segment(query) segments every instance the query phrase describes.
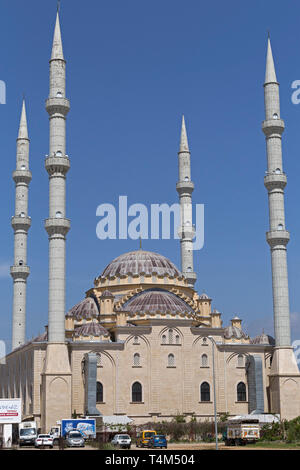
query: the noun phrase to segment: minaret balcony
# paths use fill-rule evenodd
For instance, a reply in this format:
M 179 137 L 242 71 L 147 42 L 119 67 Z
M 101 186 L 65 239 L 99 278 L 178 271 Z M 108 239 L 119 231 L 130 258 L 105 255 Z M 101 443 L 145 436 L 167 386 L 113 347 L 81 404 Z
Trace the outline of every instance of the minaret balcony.
M 20 183 L 27 184 L 27 186 L 30 182 L 32 178 L 32 174 L 31 171 L 27 170 L 17 170 L 13 172 L 13 180 L 14 180 L 16 184 Z
M 271 248 L 282 246 L 284 246 L 285 247 L 288 243 L 290 239 L 290 235 L 288 231 L 284 230 L 274 230 L 266 233 L 266 238 L 267 242 Z
M 15 265 L 10 267 L 10 273 L 13 279 L 16 280 L 20 279 L 24 281 L 26 280 L 30 273 L 30 269 L 29 266 L 15 266 Z
M 68 99 L 63 97 L 54 97 L 52 98 L 48 98 L 46 101 L 46 110 L 50 116 L 54 115 L 55 114 L 60 114 L 64 116 L 66 116 L 68 113 L 70 109 L 70 104 Z
M 49 175 L 50 176 L 55 174 L 59 174 L 66 175 L 70 168 L 70 161 L 68 157 L 66 156 L 48 156 L 45 161 L 45 167 Z
M 184 272 L 182 273 L 187 280 L 189 285 L 194 286 L 195 283 L 197 279 L 197 276 L 195 272 Z
M 188 225 L 184 226 L 181 226 L 178 230 L 178 235 L 181 241 L 182 241 L 189 240 L 187 241 L 193 240 L 194 237 L 196 232 L 195 230 L 195 226 L 193 225 Z
M 185 194 L 190 195 L 191 195 L 194 189 L 194 183 L 190 181 L 181 181 L 176 184 L 176 189 L 180 196 L 184 196 Z
M 285 173 L 279 173 L 273 172 L 275 173 L 267 173 L 264 178 L 264 184 L 266 188 L 270 191 L 274 189 L 279 189 L 283 190 L 285 187 L 287 183 L 287 178 Z
M 263 121 L 262 125 L 262 129 L 266 137 L 267 137 L 274 135 L 281 135 L 283 132 L 285 127 L 284 122 L 283 120 L 279 119 L 269 119 L 271 120 L 267 120 Z
M 45 228 L 49 236 L 49 237 L 57 235 L 64 236 L 67 234 L 70 229 L 70 220 L 65 218 L 49 218 L 45 220 Z
M 27 216 L 23 216 L 21 215 L 19 216 L 13 216 L 11 219 L 11 224 L 15 232 L 16 231 L 20 231 L 27 232 L 29 229 L 31 225 L 31 218 Z

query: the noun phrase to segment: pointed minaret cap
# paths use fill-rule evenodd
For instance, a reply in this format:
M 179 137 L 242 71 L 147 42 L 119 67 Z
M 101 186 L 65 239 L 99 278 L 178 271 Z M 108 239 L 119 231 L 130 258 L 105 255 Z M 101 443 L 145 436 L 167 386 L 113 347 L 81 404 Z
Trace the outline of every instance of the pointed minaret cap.
M 59 15 L 59 11 L 57 11 L 55 28 L 53 42 L 51 58 L 51 60 L 58 59 L 64 60 L 63 49 L 62 44 L 61 33 Z
M 277 81 L 274 63 L 271 45 L 270 38 L 268 34 L 268 40 L 267 53 L 266 64 L 265 83 L 265 84 L 270 83 L 277 83 Z
M 189 152 L 189 149 L 187 135 L 186 129 L 184 116 L 182 116 L 182 126 L 181 131 L 180 148 L 179 152 Z
M 28 139 L 28 131 L 26 114 L 25 99 L 23 99 L 22 109 L 20 123 L 18 137 L 18 139 Z

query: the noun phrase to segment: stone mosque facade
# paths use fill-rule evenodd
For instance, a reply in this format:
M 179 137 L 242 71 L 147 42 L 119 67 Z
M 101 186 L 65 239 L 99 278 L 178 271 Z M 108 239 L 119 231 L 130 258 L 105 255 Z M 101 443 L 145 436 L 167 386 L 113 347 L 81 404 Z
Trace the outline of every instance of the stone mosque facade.
M 28 211 L 28 193 L 31 176 L 29 168 L 29 144 L 25 103 L 23 103 L 17 146 L 17 167 L 13 176 L 16 187 L 15 215 L 12 219 L 15 241 L 15 258 L 11 271 L 14 287 L 13 318 L 13 348 L 0 367 L 0 398 L 22 398 L 23 419 L 36 420 L 44 433 L 59 420 L 71 417 L 74 412 L 79 416 L 129 416 L 137 426 L 150 421 L 171 420 L 178 414 L 199 420 L 212 419 L 214 415 L 214 370 L 217 414 L 237 415 L 251 413 L 280 413 L 281 417 L 289 419 L 300 415 L 300 376 L 290 341 L 290 333 L 286 255 L 286 247 L 289 237 L 284 220 L 284 191 L 286 176 L 282 169 L 281 137 L 284 127 L 279 108 L 279 91 L 270 43 L 268 39 L 266 78 L 264 86 L 266 115 L 263 127 L 267 143 L 268 171 L 265 178 L 270 210 L 270 229 L 266 238 L 271 248 L 275 339 L 263 333 L 252 339 L 243 331 L 241 319 L 233 315 L 230 325 L 224 326 L 221 313 L 212 306 L 212 300 L 206 293 L 198 294 L 194 288 L 196 277 L 193 266 L 192 184 L 189 148 L 185 123 L 183 118 L 178 158 L 179 180 L 176 187 L 181 205 L 181 270 L 161 254 L 140 249 L 117 256 L 96 278 L 79 303 L 65 313 L 65 248 L 70 222 L 66 217 L 65 185 L 70 164 L 65 145 L 66 118 L 70 105 L 65 95 L 65 61 L 63 53 L 59 17 L 57 13 L 50 67 L 50 92 L 46 104 L 50 122 L 50 149 L 45 161 L 45 167 L 49 175 L 49 217 L 44 224 L 49 237 L 49 310 L 48 325 L 44 333 L 29 341 L 25 341 L 26 301 L 26 284 L 30 271 L 27 265 L 27 237 L 30 226 Z

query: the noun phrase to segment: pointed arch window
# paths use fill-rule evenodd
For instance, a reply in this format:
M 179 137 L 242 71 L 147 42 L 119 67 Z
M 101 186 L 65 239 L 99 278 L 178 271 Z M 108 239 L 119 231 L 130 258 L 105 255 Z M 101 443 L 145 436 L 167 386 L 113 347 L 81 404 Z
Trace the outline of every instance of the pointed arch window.
M 175 367 L 175 358 L 174 354 L 169 354 L 168 357 L 168 367 Z
M 210 400 L 210 386 L 207 382 L 203 382 L 201 385 L 200 390 L 200 398 L 201 402 L 209 402 Z
M 96 399 L 97 404 L 98 403 L 102 403 L 103 401 L 103 385 L 102 383 L 97 381 Z
M 208 367 L 208 358 L 207 354 L 203 354 L 201 357 L 201 366 L 204 367 Z
M 244 356 L 241 354 L 239 354 L 237 360 L 237 366 L 239 367 L 243 367 L 244 365 Z
M 241 382 L 237 384 L 237 400 L 238 402 L 242 402 L 246 401 L 246 387 L 245 383 Z
M 139 353 L 135 353 L 133 357 L 133 366 L 137 367 L 140 366 L 140 355 Z
M 132 386 L 132 402 L 134 403 L 138 403 L 142 402 L 142 385 L 138 382 L 134 382 L 134 383 Z
M 169 344 L 173 344 L 173 331 L 171 328 L 168 333 L 169 337 Z

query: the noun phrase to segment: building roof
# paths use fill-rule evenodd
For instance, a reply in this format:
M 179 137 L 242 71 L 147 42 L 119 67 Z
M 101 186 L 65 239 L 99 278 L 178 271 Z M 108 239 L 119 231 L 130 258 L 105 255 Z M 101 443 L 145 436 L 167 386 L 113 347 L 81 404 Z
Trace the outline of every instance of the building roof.
M 178 314 L 187 313 L 189 314 L 194 313 L 192 308 L 183 300 L 171 292 L 158 289 L 153 289 L 141 292 L 130 299 L 123 305 L 122 310 L 130 312 L 131 314 L 140 313 L 164 313 Z
M 66 316 L 70 316 L 75 318 L 77 320 L 92 318 L 97 318 L 99 314 L 99 310 L 96 302 L 94 298 L 90 297 L 88 297 L 83 300 L 70 309 L 67 313 Z
M 96 336 L 96 337 L 109 335 L 109 332 L 101 325 L 97 322 L 88 322 L 76 328 L 75 327 L 74 335 L 75 337 L 86 336 Z
M 124 253 L 115 259 L 106 267 L 102 273 L 101 277 L 109 277 L 133 274 L 142 275 L 140 274 L 151 275 L 155 273 L 161 276 L 168 275 L 174 277 L 178 277 L 183 276 L 174 264 L 164 256 L 157 253 L 141 250 Z

